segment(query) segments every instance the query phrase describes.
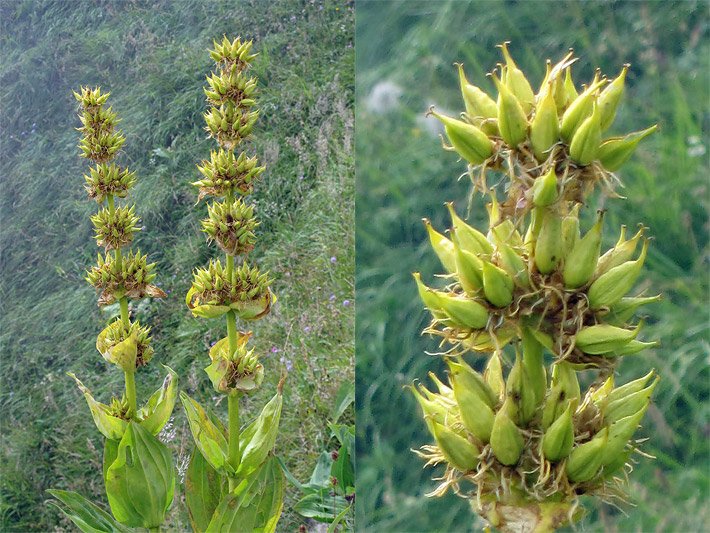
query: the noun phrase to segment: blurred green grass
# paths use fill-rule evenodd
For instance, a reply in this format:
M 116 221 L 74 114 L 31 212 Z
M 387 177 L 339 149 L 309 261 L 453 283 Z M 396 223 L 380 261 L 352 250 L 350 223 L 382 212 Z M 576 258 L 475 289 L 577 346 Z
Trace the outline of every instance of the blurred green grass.
M 442 371 L 439 360 L 424 353 L 437 345 L 419 334 L 427 319 L 410 276 L 414 270 L 431 277 L 437 270 L 436 260 L 428 245 L 421 218 L 428 217 L 439 229 L 447 225 L 443 201 L 453 200 L 462 208 L 468 204 L 470 189 L 468 179 L 456 180 L 464 169 L 454 155 L 443 152 L 431 124 L 422 117 L 430 104 L 452 111 L 462 109 L 453 62 L 464 62 L 470 81 L 492 91 L 485 74 L 502 60 L 495 45 L 510 39 L 512 55 L 536 85 L 542 80 L 545 58 L 560 59 L 570 46 L 581 59 L 573 70 L 577 81 L 590 80 L 597 65 L 608 75 L 615 75 L 623 63 L 632 63 L 626 96 L 612 132 L 625 132 L 660 123 L 661 132 L 645 142 L 621 172 L 626 200 L 593 200 L 593 206 L 608 208 L 605 235 L 607 247 L 615 243 L 621 223 L 633 228 L 642 221 L 654 238 L 641 287 L 665 296 L 661 303 L 649 308 L 646 338 L 661 338 L 662 346 L 625 361 L 618 372 L 623 382 L 656 367 L 663 378 L 640 434 L 652 438 L 643 449 L 658 459 L 640 459 L 631 477 L 630 494 L 636 506 L 619 509 L 585 500 L 590 512 L 580 528 L 586 531 L 702 531 L 707 529 L 710 449 L 708 445 L 708 191 L 709 15 L 707 2 L 569 2 L 455 1 L 427 2 L 423 1 L 358 1 L 356 22 L 357 288 L 358 300 L 356 338 L 358 481 L 357 522 L 359 531 L 474 531 L 482 526 L 463 500 L 450 495 L 437 500 L 423 497 L 435 486 L 432 469 L 423 470 L 421 461 L 411 451 L 430 440 L 414 401 L 401 387 L 417 379 L 425 380 L 427 371 Z M 472 199 L 470 220 L 481 222 L 485 215 L 482 198 Z
M 256 349 L 263 354 L 267 377 L 261 390 L 244 401 L 244 417 L 254 416 L 272 394 L 282 369 L 289 371 L 277 451 L 297 478 L 306 478 L 330 435 L 326 425 L 339 384 L 353 380 L 354 293 L 353 4 L 345 1 L 273 1 L 21 0 L 0 2 L 0 251 L 0 348 L 2 368 L 0 375 L 0 531 L 45 531 L 72 528 L 56 509 L 45 505 L 47 487 L 70 489 L 105 502 L 100 473 L 102 443 L 82 397 L 65 372 L 74 371 L 103 402 L 123 389 L 122 376 L 103 362 L 93 344 L 107 317 L 96 308 L 94 291 L 81 278 L 97 254 L 88 217 L 97 207 L 84 196 L 82 175 L 89 166 L 78 157 L 76 103 L 71 93 L 81 85 L 100 85 L 111 92 L 111 104 L 119 115 L 127 143 L 119 161 L 137 172 L 138 184 L 131 197 L 145 227 L 135 243 L 157 263 L 158 280 L 170 297 L 134 305 L 135 317 L 153 327 L 156 358 L 137 378 L 139 398 L 160 385 L 161 363 L 172 366 L 181 378 L 178 386 L 208 405 L 218 400 L 204 372 L 209 344 L 224 335 L 223 321 L 193 319 L 183 304 L 193 269 L 219 253 L 201 234 L 198 221 L 206 214 L 205 203 L 196 206 L 195 165 L 217 146 L 203 134 L 204 80 L 212 65 L 206 49 L 223 34 L 253 38 L 260 57 L 254 68 L 260 80 L 259 108 L 263 111 L 255 131 L 253 148 L 268 168 L 253 196 L 259 221 L 258 245 L 250 258 L 272 273 L 278 303 L 268 318 L 252 325 Z M 179 465 L 185 461 L 193 445 L 181 407 L 177 406 L 166 437 Z M 279 531 L 294 531 L 305 520 L 289 510 L 299 494 L 289 487 Z M 187 530 L 182 493 L 178 493 L 169 522 L 173 530 Z M 226 415 L 225 401 L 216 410 Z

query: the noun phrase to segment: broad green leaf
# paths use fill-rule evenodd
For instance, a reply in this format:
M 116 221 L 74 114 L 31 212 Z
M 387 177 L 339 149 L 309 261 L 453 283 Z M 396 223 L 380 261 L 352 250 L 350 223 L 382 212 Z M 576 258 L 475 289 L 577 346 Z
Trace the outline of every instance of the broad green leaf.
M 333 424 L 328 423 L 334 437 L 339 441 L 341 445 L 346 447 L 351 454 L 351 456 L 355 448 L 355 431 L 353 425 Z
M 95 423 L 100 432 L 108 439 L 117 440 L 121 439 L 126 429 L 127 421 L 112 414 L 108 405 L 96 401 L 93 397 L 89 389 L 85 387 L 81 381 L 72 373 L 67 374 L 74 379 L 85 398 L 89 407 Z
M 259 298 L 245 302 L 238 301 L 230 304 L 230 308 L 233 309 L 238 317 L 245 320 L 255 320 L 261 318 L 270 312 L 271 307 L 276 301 L 276 296 L 269 290 L 267 294 Z
M 210 416 L 196 401 L 191 398 L 184 392 L 180 392 L 180 396 L 196 446 L 210 465 L 217 470 L 223 470 L 233 474 L 233 470 L 228 463 L 228 443 L 223 431 L 212 421 Z
M 338 480 L 338 485 L 337 490 L 345 493 L 349 487 L 354 487 L 355 482 L 354 477 L 354 467 L 351 456 L 346 446 L 341 446 L 338 452 L 338 458 L 333 463 L 331 469 L 331 476 Z
M 348 513 L 351 509 L 351 506 L 348 506 L 341 511 L 334 519 L 328 527 L 327 529 L 327 533 L 338 533 L 338 526 L 345 518 Z
M 337 393 L 333 412 L 331 418 L 333 424 L 337 423 L 337 422 L 340 417 L 350 405 L 354 403 L 355 397 L 355 387 L 353 382 L 349 381 L 345 381 L 339 388 Z
M 247 531 L 257 533 L 274 533 L 283 508 L 283 489 L 284 481 L 283 474 L 276 459 L 272 456 L 265 462 L 235 489 L 224 497 L 217 508 L 207 529 L 207 533 L 229 533 L 239 531 Z
M 162 524 L 173 499 L 175 484 L 175 474 L 170 451 L 148 431 L 138 424 L 130 422 L 119 445 L 116 458 L 106 472 L 106 487 L 108 499 L 113 514 L 119 522 L 132 527 L 154 528 Z
M 226 477 L 220 474 L 213 468 L 208 463 L 197 448 L 194 448 L 185 479 L 185 495 L 189 518 L 192 527 L 195 532 L 205 532 L 214 513 L 226 489 Z
M 52 501 L 48 502 L 56 507 L 82 531 L 86 533 L 129 533 L 130 529 L 120 524 L 108 513 L 76 492 L 52 489 L 47 491 L 65 505 L 67 509 Z
M 212 305 L 206 305 L 198 305 L 191 309 L 192 314 L 196 317 L 209 318 L 214 318 L 219 317 L 229 312 L 230 308 L 228 306 Z
M 308 484 L 311 487 L 317 488 L 330 487 L 330 474 L 333 462 L 333 460 L 330 452 L 324 451 L 319 457 Z
M 139 410 L 137 415 L 141 425 L 154 435 L 158 435 L 170 418 L 177 398 L 177 375 L 170 367 L 163 365 L 167 369 L 168 373 L 160 389 L 154 392 L 143 407 Z
M 241 459 L 237 473 L 240 477 L 245 477 L 258 468 L 272 450 L 276 439 L 282 406 L 282 394 L 280 389 L 273 398 L 266 404 L 258 417 L 241 433 L 240 440 Z
M 106 481 L 106 474 L 108 469 L 115 460 L 117 456 L 120 441 L 118 440 L 105 439 L 104 444 L 104 452 L 103 457 L 102 470 L 104 482 Z
M 317 492 L 308 494 L 301 499 L 293 506 L 293 510 L 302 516 L 322 522 L 332 522 L 345 509 L 350 505 L 343 496 L 333 494 L 333 489 L 324 487 Z

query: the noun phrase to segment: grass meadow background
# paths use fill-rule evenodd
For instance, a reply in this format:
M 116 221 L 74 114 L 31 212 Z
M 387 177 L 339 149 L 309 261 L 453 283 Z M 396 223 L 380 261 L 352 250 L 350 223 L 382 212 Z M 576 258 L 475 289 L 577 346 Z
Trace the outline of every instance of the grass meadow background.
M 257 246 L 250 259 L 271 272 L 279 301 L 267 319 L 249 325 L 267 373 L 261 390 L 241 403 L 245 422 L 272 396 L 281 371 L 289 371 L 277 451 L 297 478 L 306 481 L 322 449 L 329 449 L 327 424 L 339 384 L 354 380 L 354 185 L 353 154 L 354 16 L 352 2 L 319 0 L 231 1 L 171 0 L 0 0 L 0 381 L 0 531 L 73 531 L 58 510 L 46 504 L 48 488 L 71 489 L 105 503 L 101 473 L 102 441 L 79 391 L 65 372 L 74 371 L 102 402 L 123 391 L 123 374 L 105 363 L 94 347 L 96 336 L 109 318 L 96 307 L 96 294 L 82 278 L 98 253 L 89 217 L 98 207 L 85 196 L 82 176 L 90 165 L 78 156 L 77 105 L 71 92 L 83 85 L 100 85 L 109 92 L 127 141 L 117 162 L 137 171 L 138 183 L 130 197 L 145 227 L 134 244 L 157 262 L 157 280 L 169 298 L 132 303 L 134 317 L 153 327 L 156 356 L 137 376 L 139 400 L 162 383 L 162 364 L 170 365 L 180 376 L 179 387 L 209 406 L 220 400 L 202 369 L 207 366 L 209 345 L 224 335 L 224 320 L 193 319 L 183 302 L 194 269 L 220 253 L 206 242 L 198 221 L 207 214 L 205 201 L 196 205 L 196 164 L 218 146 L 203 133 L 204 81 L 213 65 L 207 52 L 214 37 L 251 37 L 260 56 L 253 69 L 260 80 L 259 108 L 263 111 L 254 132 L 253 148 L 268 168 L 252 197 L 260 223 Z M 193 445 L 179 401 L 169 430 L 162 434 L 183 469 Z M 289 485 L 279 531 L 294 531 L 306 521 L 290 510 L 298 493 Z M 188 530 L 181 486 L 168 522 L 171 530 Z M 215 407 L 226 418 L 226 401 Z
M 661 339 L 661 346 L 625 360 L 618 371 L 622 383 L 657 368 L 662 380 L 639 435 L 651 437 L 644 449 L 657 459 L 641 459 L 632 474 L 629 491 L 636 506 L 618 509 L 584 500 L 590 512 L 578 529 L 584 531 L 633 532 L 706 532 L 710 518 L 708 499 L 710 450 L 708 446 L 708 161 L 710 22 L 707 2 L 447 1 L 361 1 L 357 3 L 356 128 L 357 182 L 357 396 L 358 494 L 356 519 L 359 531 L 463 532 L 481 530 L 465 501 L 451 495 L 437 500 L 423 497 L 436 486 L 431 478 L 438 470 L 422 468 L 422 461 L 409 450 L 430 441 L 418 408 L 403 386 L 443 368 L 439 360 L 424 353 L 437 345 L 419 333 L 428 321 L 410 273 L 419 270 L 426 279 L 439 270 L 420 218 L 429 217 L 438 229 L 449 224 L 443 201 L 454 200 L 461 209 L 471 194 L 468 179 L 456 180 L 465 169 L 453 154 L 442 151 L 435 120 L 423 118 L 430 104 L 454 114 L 463 109 L 454 62 L 464 62 L 469 80 L 493 93 L 493 86 L 484 76 L 502 59 L 495 45 L 510 39 L 513 56 L 536 87 L 543 77 L 545 58 L 557 60 L 572 46 L 580 60 L 572 70 L 578 85 L 591 79 L 597 65 L 609 76 L 616 76 L 623 63 L 631 63 L 626 95 L 612 133 L 637 130 L 659 122 L 661 131 L 643 143 L 633 159 L 619 171 L 627 200 L 593 200 L 590 207 L 606 207 L 605 246 L 614 245 L 621 223 L 632 229 L 643 221 L 654 238 L 640 287 L 665 296 L 661 303 L 649 307 L 645 339 Z M 480 224 L 486 218 L 481 197 L 473 199 L 471 220 Z

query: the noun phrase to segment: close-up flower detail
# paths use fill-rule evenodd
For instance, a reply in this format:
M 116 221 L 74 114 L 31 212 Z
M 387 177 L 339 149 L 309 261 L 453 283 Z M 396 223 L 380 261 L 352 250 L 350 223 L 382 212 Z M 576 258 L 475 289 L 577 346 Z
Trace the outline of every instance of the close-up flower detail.
M 445 464 L 445 472 L 432 495 L 441 495 L 450 490 L 471 501 L 474 510 L 502 531 L 552 531 L 582 516 L 578 496 L 592 494 L 606 501 L 627 501 L 625 487 L 632 454 L 639 451 L 634 435 L 649 405 L 658 378 L 654 372 L 619 387 L 612 374 L 621 359 L 658 343 L 639 339 L 644 321 L 634 318 L 639 308 L 661 297 L 633 293 L 650 245 L 643 226 L 629 239 L 623 226 L 617 244 L 602 254 L 604 211 L 599 211 L 592 226 L 584 230 L 581 214 L 594 190 L 613 198 L 620 181 L 615 172 L 632 154 L 641 139 L 655 131 L 656 126 L 621 137 L 605 137 L 623 95 L 628 64 L 611 81 L 598 72 L 579 90 L 570 71 L 577 60 L 571 51 L 555 66 L 548 59 L 546 75 L 536 93 L 503 44 L 503 63 L 491 75 L 498 93 L 496 99 L 470 83 L 458 64 L 460 84 L 465 110 L 458 119 L 429 110 L 442 123 L 449 144 L 444 146 L 465 160 L 474 189 L 488 197 L 488 227 L 482 231 L 466 223 L 452 203 L 447 203 L 451 224 L 446 235 L 424 220 L 429 241 L 444 270 L 436 289 L 414 274 L 420 297 L 433 318 L 424 332 L 439 338 L 449 373 L 445 383 L 432 374 L 434 391 L 421 384 L 411 386 L 434 442 L 417 452 L 430 465 Z M 598 378 L 584 391 L 577 377 L 584 370 L 596 371 Z M 483 358 L 481 371 L 476 371 L 477 358 Z

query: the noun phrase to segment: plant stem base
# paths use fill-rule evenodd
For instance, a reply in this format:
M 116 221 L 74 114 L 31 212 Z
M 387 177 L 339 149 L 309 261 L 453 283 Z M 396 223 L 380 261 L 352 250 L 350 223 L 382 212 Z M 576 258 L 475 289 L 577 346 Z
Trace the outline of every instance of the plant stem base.
M 494 527 L 503 533 L 550 533 L 572 521 L 576 521 L 582 514 L 581 507 L 576 509 L 574 504 L 566 502 L 522 502 L 516 504 L 494 501 L 482 501 L 480 507 L 475 499 L 471 503 L 473 510 L 485 518 Z

